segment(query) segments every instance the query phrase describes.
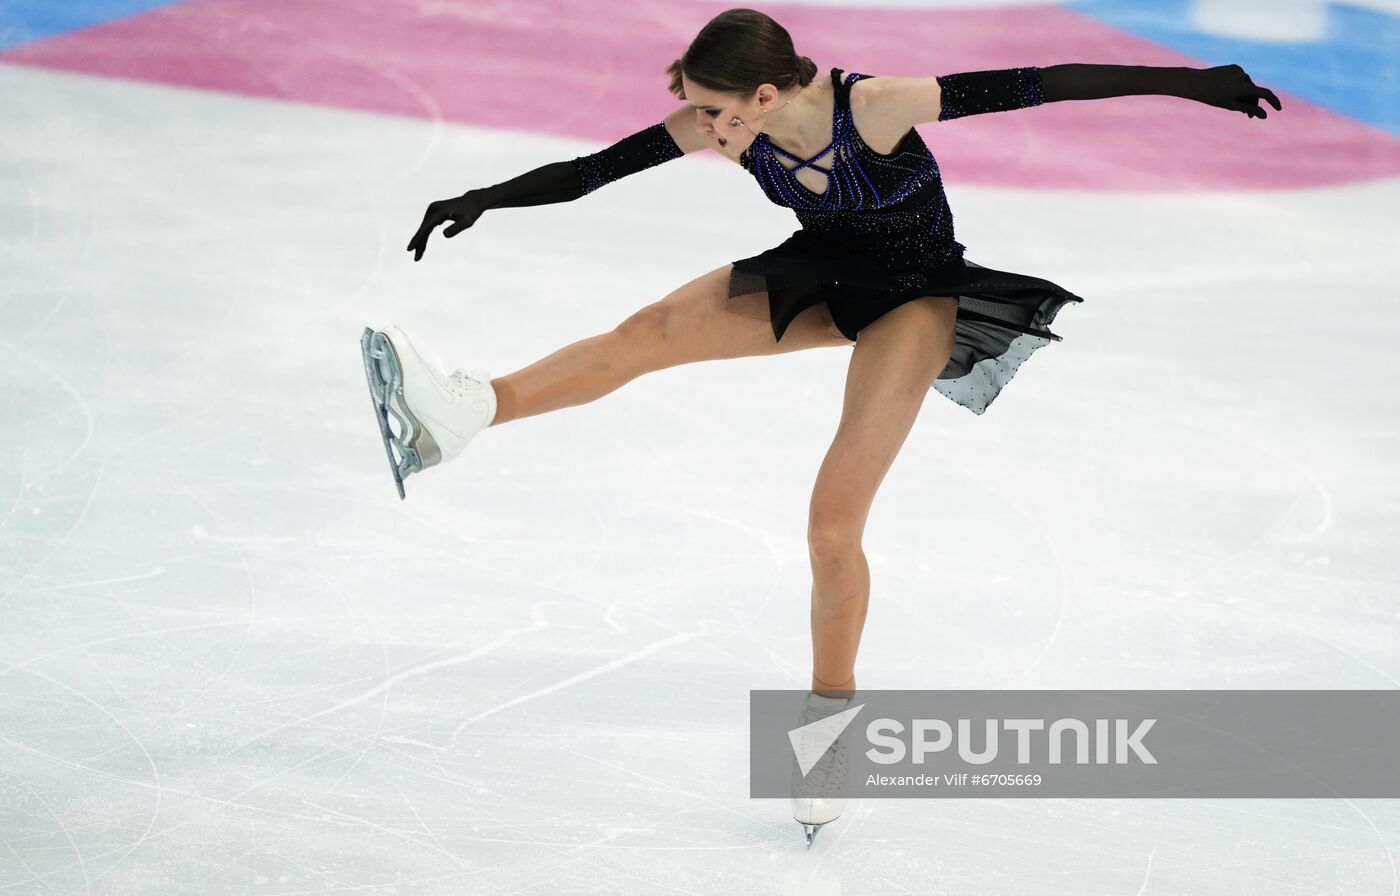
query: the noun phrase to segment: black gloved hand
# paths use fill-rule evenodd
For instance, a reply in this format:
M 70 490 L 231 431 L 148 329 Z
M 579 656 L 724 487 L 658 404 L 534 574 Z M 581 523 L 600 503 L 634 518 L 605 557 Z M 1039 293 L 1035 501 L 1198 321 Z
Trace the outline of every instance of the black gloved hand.
M 1221 108 L 1244 113 L 1251 117 L 1267 118 L 1267 113 L 1259 104 L 1259 99 L 1265 99 L 1281 112 L 1281 103 L 1271 90 L 1256 85 L 1238 64 L 1204 69 L 1177 67 L 1127 66 L 1088 64 L 1063 64 L 1040 69 L 1044 101 L 1081 100 L 1133 95 L 1167 95 L 1190 99 Z
M 420 260 L 426 250 L 428 236 L 438 226 L 450 220 L 454 223 L 443 231 L 443 236 L 449 238 L 471 226 L 490 205 L 487 190 L 470 190 L 460 196 L 433 202 L 429 204 L 421 225 L 407 246 L 407 250 L 415 252 L 414 262 Z
M 585 194 L 576 160 L 565 160 L 544 165 L 497 185 L 469 191 L 461 196 L 435 202 L 429 205 L 421 226 L 406 248 L 415 252 L 415 262 L 425 253 L 428 236 L 434 228 L 448 220 L 455 223 L 444 231 L 443 236 L 449 239 L 473 224 L 487 208 L 524 207 L 573 201 Z M 610 158 L 610 149 L 594 155 L 599 158 Z
M 1236 64 L 1231 64 L 1193 72 L 1193 81 L 1189 97 L 1206 104 L 1229 110 L 1242 112 L 1252 118 L 1267 119 L 1267 112 L 1258 102 L 1262 99 L 1266 100 L 1278 111 L 1282 110 L 1281 102 L 1271 90 L 1255 85 L 1243 68 Z

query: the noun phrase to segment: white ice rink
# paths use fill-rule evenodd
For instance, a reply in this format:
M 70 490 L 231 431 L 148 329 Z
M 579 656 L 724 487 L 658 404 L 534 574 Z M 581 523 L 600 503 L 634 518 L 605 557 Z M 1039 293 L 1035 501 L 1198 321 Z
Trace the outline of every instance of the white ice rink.
M 615 323 L 703 272 L 777 243 L 796 227 L 741 171 L 715 159 L 681 159 L 567 205 L 493 211 L 453 241 L 435 235 L 421 264 L 403 251 L 428 201 L 463 190 L 462 159 L 494 181 L 599 148 L 592 142 L 0 64 L 0 848 L 0 894 L 958 894 L 1395 895 L 1400 805 L 1396 800 L 868 800 L 853 804 L 806 853 L 785 801 L 748 799 L 748 689 L 806 687 L 809 659 L 806 511 L 811 484 L 838 421 L 848 348 L 685 366 L 649 375 L 594 403 L 484 432 L 459 461 L 411 478 L 398 501 L 376 432 L 357 344 L 362 327 L 396 322 L 448 368 L 483 365 L 498 377 Z M 878 495 L 864 538 L 874 585 L 857 671 L 862 688 L 1389 689 L 1400 686 L 1400 178 L 1316 189 L 1159 195 L 985 188 L 947 181 L 969 259 L 1047 278 L 1083 296 L 983 417 L 932 394 Z

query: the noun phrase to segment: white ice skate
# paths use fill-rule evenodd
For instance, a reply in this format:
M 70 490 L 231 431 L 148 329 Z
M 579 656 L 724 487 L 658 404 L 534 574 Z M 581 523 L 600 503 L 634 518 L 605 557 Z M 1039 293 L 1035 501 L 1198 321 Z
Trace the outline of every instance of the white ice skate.
M 423 361 L 401 330 L 392 325 L 379 332 L 366 327 L 362 337 L 362 352 L 368 384 L 379 420 L 382 437 L 400 497 L 405 498 L 403 480 L 409 476 L 457 456 L 478 432 L 491 424 L 498 404 L 487 369 L 460 370 L 445 376 Z M 398 422 L 397 434 L 390 429 L 388 418 L 391 414 Z
M 807 848 L 811 848 L 812 843 L 821 827 L 840 816 L 845 800 L 834 796 L 843 788 L 848 772 L 847 739 L 843 734 L 828 746 L 807 774 L 803 775 L 800 766 L 794 761 L 792 781 L 792 811 L 794 819 L 803 825 Z M 844 711 L 850 707 L 851 700 L 809 693 L 799 719 L 801 725 L 806 726 Z M 811 732 L 793 732 L 800 739 L 794 743 L 795 755 L 810 758 L 821 745 Z

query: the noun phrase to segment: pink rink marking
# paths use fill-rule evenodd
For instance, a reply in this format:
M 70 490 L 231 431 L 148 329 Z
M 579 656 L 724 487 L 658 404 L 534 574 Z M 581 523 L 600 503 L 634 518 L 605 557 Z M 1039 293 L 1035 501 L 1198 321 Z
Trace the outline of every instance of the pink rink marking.
M 585 139 L 600 148 L 658 121 L 681 101 L 668 93 L 664 70 L 708 19 L 729 5 L 703 2 L 634 3 L 624 9 L 610 0 L 425 0 L 401 5 L 369 0 L 194 0 L 1 52 L 0 62 Z M 1400 140 L 1383 131 L 1272 88 L 1285 106 L 1264 121 L 1180 99 L 1153 96 L 1064 103 L 918 126 L 949 182 L 1030 188 L 1179 192 L 1224 189 L 1298 188 L 1363 181 L 1400 174 Z M 825 77 L 833 66 L 869 74 L 914 76 L 1070 62 L 1202 67 L 1206 64 L 1074 12 L 1053 6 L 986 10 L 881 10 L 785 6 L 770 10 Z

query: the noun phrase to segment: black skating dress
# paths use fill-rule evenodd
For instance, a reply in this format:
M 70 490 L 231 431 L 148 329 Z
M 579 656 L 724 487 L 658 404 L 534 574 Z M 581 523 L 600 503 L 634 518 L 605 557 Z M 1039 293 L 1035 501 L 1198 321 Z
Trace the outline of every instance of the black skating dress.
M 766 290 L 775 338 L 779 340 L 797 313 L 824 301 L 841 333 L 856 341 L 860 330 L 895 307 L 920 296 L 957 296 L 956 343 L 950 360 L 933 387 L 949 399 L 981 415 L 1033 351 L 1061 338 L 1047 329 L 1062 306 L 1082 299 L 1046 279 L 979 266 L 963 257 L 965 246 L 957 241 L 937 163 L 917 131 L 911 128 L 890 155 L 880 155 L 866 145 L 852 123 L 849 99 L 851 84 L 870 75 L 831 69 L 835 98 L 832 145 L 807 161 L 778 148 L 762 132 L 739 158 L 773 203 L 792 208 L 803 227 L 779 245 L 756 256 L 734 261 L 729 288 L 730 297 Z M 792 171 L 808 166 L 827 174 L 828 189 L 819 195 L 799 182 Z M 799 164 L 790 169 L 776 158 L 780 154 Z M 814 164 L 825 157 L 828 167 Z

